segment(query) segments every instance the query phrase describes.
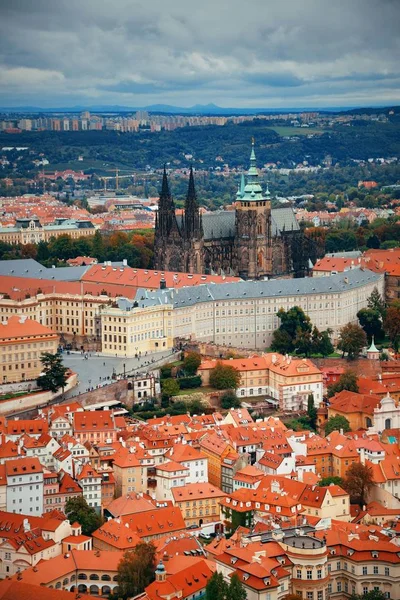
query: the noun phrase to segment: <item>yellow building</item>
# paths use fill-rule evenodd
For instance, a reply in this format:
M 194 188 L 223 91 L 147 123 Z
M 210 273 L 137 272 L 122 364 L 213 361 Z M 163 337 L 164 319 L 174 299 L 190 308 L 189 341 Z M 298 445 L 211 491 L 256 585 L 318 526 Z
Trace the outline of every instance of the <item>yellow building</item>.
M 216 522 L 220 522 L 220 500 L 227 495 L 219 489 L 209 483 L 194 483 L 179 487 L 172 488 L 173 503 L 180 508 L 187 527 L 192 525 L 196 525 L 200 527 L 204 524 Z
M 101 319 L 102 353 L 106 355 L 121 356 L 132 356 L 138 354 L 152 353 L 173 348 L 173 326 L 172 305 L 168 304 L 148 307 L 136 307 L 125 300 L 120 300 L 118 308 L 104 307 L 101 312 Z
M 8 319 L 3 320 L 0 324 L 0 347 L 1 383 L 11 383 L 37 379 L 42 370 L 41 353 L 48 352 L 53 354 L 57 351 L 59 340 L 58 335 L 48 328 L 35 321 L 22 316 L 13 316 Z
M 67 235 L 74 239 L 94 235 L 96 230 L 92 222 L 88 220 L 80 220 L 60 219 L 53 224 L 42 226 L 37 218 L 18 218 L 14 227 L 0 227 L 0 241 L 12 244 L 20 244 L 24 245 L 32 243 L 36 244 L 42 241 L 48 241 L 52 238 L 62 235 Z

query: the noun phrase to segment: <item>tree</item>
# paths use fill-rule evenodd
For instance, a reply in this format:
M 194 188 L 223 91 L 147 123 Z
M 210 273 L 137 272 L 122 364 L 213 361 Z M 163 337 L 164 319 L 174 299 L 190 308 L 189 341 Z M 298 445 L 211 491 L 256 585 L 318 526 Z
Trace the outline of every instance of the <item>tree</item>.
M 339 336 L 338 349 L 342 351 L 343 355 L 347 353 L 349 359 L 354 359 L 359 355 L 362 349 L 367 343 L 367 338 L 365 332 L 359 325 L 349 323 L 341 328 Z
M 126 599 L 137 595 L 143 593 L 145 589 L 154 579 L 154 575 L 156 564 L 156 549 L 153 543 L 139 542 L 132 551 L 125 552 L 118 566 L 118 579 L 119 589 L 118 596 Z
M 50 391 L 54 393 L 65 386 L 67 379 L 67 375 L 68 369 L 63 364 L 61 355 L 57 353 L 53 354 L 46 352 L 41 355 L 41 360 L 43 367 L 42 374 L 37 379 L 38 386 L 45 390 Z
M 385 336 L 382 327 L 381 314 L 377 309 L 363 308 L 357 313 L 357 317 L 361 326 L 366 334 L 369 342 L 371 342 L 373 336 L 377 339 L 381 339 Z
M 206 600 L 226 600 L 227 597 L 228 587 L 221 572 L 216 571 L 210 578 L 206 586 Z
M 280 329 L 278 329 L 273 332 L 271 347 L 271 350 L 278 353 L 282 354 L 286 354 L 293 351 L 293 341 L 288 332 L 284 331 Z
M 351 431 L 350 424 L 346 417 L 340 415 L 336 415 L 329 418 L 325 426 L 325 436 L 329 435 L 331 432 L 335 430 L 347 432 Z
M 274 331 L 271 346 L 271 350 L 284 354 L 292 352 L 297 348 L 298 353 L 304 353 L 303 350 L 309 353 L 309 338 L 312 328 L 310 319 L 299 306 L 295 306 L 287 311 L 280 309 L 277 315 L 281 322 L 279 329 Z
M 312 353 L 320 354 L 324 357 L 328 356 L 334 352 L 334 348 L 331 341 L 330 336 L 332 332 L 330 329 L 320 332 L 317 327 L 314 326 L 312 333 L 312 338 L 311 342 L 312 348 Z
M 228 410 L 232 408 L 240 408 L 241 404 L 240 400 L 237 396 L 234 390 L 227 390 L 221 397 L 221 407 L 224 409 Z
M 385 593 L 379 590 L 370 590 L 370 591 L 364 594 L 354 594 L 353 593 L 349 600 L 385 600 L 386 598 Z
M 240 383 L 241 377 L 240 372 L 234 367 L 229 365 L 225 365 L 218 361 L 216 365 L 211 371 L 209 381 L 211 386 L 216 389 L 237 389 Z
M 400 343 L 400 306 L 392 305 L 387 309 L 384 321 L 384 329 L 390 340 L 396 353 L 398 352 Z
M 83 496 L 76 496 L 78 497 L 73 497 L 68 500 L 65 507 L 65 514 L 71 523 L 78 522 L 82 527 L 82 534 L 89 536 L 102 525 L 102 517 L 97 513 L 93 507 L 89 506 Z
M 375 286 L 373 290 L 367 301 L 367 305 L 369 309 L 376 310 L 378 311 L 382 318 L 384 317 L 386 308 L 385 302 L 378 290 Z
M 325 487 L 330 485 L 332 484 L 340 486 L 343 486 L 343 480 L 341 477 L 335 476 L 330 476 L 328 477 L 322 478 L 318 483 L 317 485 L 321 487 Z
M 312 342 L 312 336 L 311 332 L 307 330 L 303 330 L 299 328 L 296 335 L 295 339 L 293 343 L 296 354 L 301 354 L 306 356 L 306 357 L 310 356 L 311 352 L 313 351 Z
M 349 370 L 341 375 L 338 382 L 329 386 L 327 394 L 329 398 L 330 397 L 343 390 L 351 391 L 357 393 L 359 392 L 358 381 L 358 376 L 353 370 Z
M 189 375 L 195 375 L 199 366 L 200 366 L 201 362 L 201 356 L 199 353 L 195 352 L 189 352 L 185 357 L 183 363 L 183 368 L 185 372 Z
M 247 595 L 246 591 L 237 574 L 235 572 L 231 578 L 231 579 L 226 598 L 229 600 L 247 600 Z
M 177 395 L 179 393 L 180 389 L 179 383 L 176 379 L 170 378 L 168 378 L 161 381 L 162 395 L 164 397 L 169 399 L 173 396 Z
M 310 421 L 310 425 L 314 430 L 316 426 L 317 414 L 317 410 L 314 403 L 314 398 L 313 394 L 309 394 L 308 397 L 307 413 Z
M 372 468 L 361 463 L 352 463 L 346 473 L 343 483 L 344 489 L 349 493 L 351 500 L 357 502 L 362 506 L 366 504 L 369 492 L 374 484 L 373 473 Z

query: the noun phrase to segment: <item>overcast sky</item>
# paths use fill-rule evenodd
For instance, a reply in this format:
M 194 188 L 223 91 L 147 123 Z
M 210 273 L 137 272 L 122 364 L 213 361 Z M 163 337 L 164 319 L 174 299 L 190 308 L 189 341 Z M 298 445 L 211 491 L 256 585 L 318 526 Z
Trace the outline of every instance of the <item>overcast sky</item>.
M 32 105 L 45 107 L 102 104 L 141 106 L 158 103 L 188 106 L 212 102 L 225 107 L 257 107 L 346 106 L 400 103 L 400 0 L 196 0 L 37 0 L 0 0 L 0 106 Z

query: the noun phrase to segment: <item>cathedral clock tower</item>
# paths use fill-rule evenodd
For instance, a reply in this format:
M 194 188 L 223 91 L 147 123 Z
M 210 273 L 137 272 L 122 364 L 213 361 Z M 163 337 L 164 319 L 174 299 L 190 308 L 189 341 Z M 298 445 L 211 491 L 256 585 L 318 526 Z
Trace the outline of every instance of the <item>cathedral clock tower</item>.
M 272 248 L 271 225 L 271 205 L 269 189 L 264 193 L 260 184 L 258 171 L 256 165 L 256 160 L 253 138 L 250 159 L 250 167 L 247 174 L 246 183 L 243 176 L 237 194 L 236 211 L 236 220 L 235 251 L 237 263 L 237 269 L 239 276 L 245 279 L 258 279 L 272 274 Z

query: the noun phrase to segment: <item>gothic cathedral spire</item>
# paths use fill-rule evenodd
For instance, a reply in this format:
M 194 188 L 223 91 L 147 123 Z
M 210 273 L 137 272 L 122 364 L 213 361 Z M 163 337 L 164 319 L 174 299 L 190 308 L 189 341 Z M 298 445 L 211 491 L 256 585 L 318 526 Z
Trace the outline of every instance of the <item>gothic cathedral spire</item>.
M 170 192 L 168 180 L 165 165 L 164 167 L 162 185 L 158 206 L 158 211 L 156 215 L 156 231 L 162 236 L 168 236 L 171 230 L 175 216 L 175 206 Z
M 202 221 L 196 194 L 195 187 L 193 170 L 191 166 L 190 171 L 188 189 L 185 204 L 185 218 L 184 225 L 185 237 L 188 239 L 197 239 L 203 237 Z

